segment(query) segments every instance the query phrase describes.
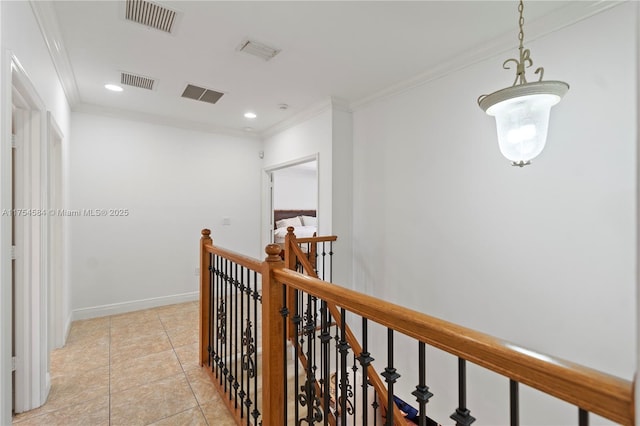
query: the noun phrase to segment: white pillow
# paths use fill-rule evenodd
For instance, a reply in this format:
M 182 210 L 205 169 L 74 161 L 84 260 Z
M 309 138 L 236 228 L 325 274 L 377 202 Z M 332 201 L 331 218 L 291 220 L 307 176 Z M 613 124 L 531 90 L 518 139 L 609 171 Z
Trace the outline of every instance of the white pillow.
M 312 216 L 300 216 L 302 221 L 302 224 L 305 226 L 317 226 L 317 218 Z
M 288 233 L 287 228 L 277 228 L 274 232 L 274 236 L 284 238 L 287 234 Z
M 286 228 L 290 226 L 296 227 L 297 226 L 302 226 L 302 221 L 301 223 L 300 217 L 296 216 L 291 218 L 283 219 L 276 221 L 276 228 Z

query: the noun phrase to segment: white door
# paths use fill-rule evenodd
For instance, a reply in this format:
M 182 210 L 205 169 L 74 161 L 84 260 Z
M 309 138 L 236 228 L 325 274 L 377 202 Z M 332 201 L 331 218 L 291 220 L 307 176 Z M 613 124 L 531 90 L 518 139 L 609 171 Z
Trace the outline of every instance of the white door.
M 11 315 L 12 321 L 12 337 L 15 360 L 15 371 L 12 375 L 13 408 L 17 413 L 40 407 L 46 400 L 50 386 L 50 378 L 48 374 L 48 320 L 49 244 L 49 223 L 44 213 L 47 209 L 49 154 L 47 142 L 47 116 L 44 104 L 28 77 L 16 59 L 12 57 L 11 70 L 11 95 L 10 100 L 15 132 L 15 141 L 13 175 L 13 184 L 10 189 L 13 207 L 11 240 L 14 245 L 15 259 L 12 263 L 11 284 L 13 291 Z

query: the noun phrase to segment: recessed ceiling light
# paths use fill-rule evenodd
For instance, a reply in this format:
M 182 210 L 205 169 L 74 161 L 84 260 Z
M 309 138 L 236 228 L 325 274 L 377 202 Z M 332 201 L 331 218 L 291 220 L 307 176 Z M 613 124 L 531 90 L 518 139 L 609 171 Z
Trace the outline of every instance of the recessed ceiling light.
M 123 90 L 124 89 L 120 86 L 113 84 L 105 84 L 104 88 L 105 87 L 108 90 L 118 92 L 122 92 Z
M 258 116 L 254 113 L 252 112 L 248 112 L 244 114 L 244 117 L 249 119 L 253 119 L 257 117 Z

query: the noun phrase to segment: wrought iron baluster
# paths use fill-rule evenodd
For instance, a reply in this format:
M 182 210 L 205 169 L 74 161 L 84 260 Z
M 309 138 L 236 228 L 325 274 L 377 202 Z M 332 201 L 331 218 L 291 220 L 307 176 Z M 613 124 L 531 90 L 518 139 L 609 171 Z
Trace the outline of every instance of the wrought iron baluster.
M 240 292 L 239 287 L 242 280 L 244 267 L 240 266 L 236 264 L 234 291 L 234 321 L 233 319 L 234 330 L 233 334 L 234 338 L 233 348 L 234 364 L 233 382 L 234 396 L 234 407 L 237 411 L 238 405 L 238 391 L 239 387 L 238 380 L 238 366 L 239 362 L 238 353 L 238 339 L 241 321 L 241 319 L 238 314 L 239 309 L 238 300 Z
M 255 328 L 254 326 L 254 344 L 257 345 L 258 341 L 258 329 L 259 329 L 257 320 L 258 310 L 258 300 L 260 299 L 257 285 L 258 281 L 258 273 L 254 271 L 253 288 L 253 298 L 254 308 L 253 312 Z M 255 401 L 254 406 L 254 410 L 252 411 L 252 415 L 254 419 L 254 424 L 257 424 L 257 420 L 260 415 L 260 412 L 258 408 L 259 401 L 258 400 L 258 366 L 257 359 L 258 358 L 254 359 L 255 367 L 253 380 L 254 382 L 254 397 Z M 257 353 L 254 349 L 255 356 L 257 357 Z
M 304 322 L 302 332 L 302 336 L 300 341 L 302 349 L 304 353 L 304 343 L 306 343 L 306 378 L 304 386 L 299 390 L 303 391 L 297 396 L 301 406 L 307 408 L 307 414 L 304 420 L 308 424 L 314 424 L 321 421 L 323 417 L 320 408 L 320 400 L 316 390 L 316 380 L 315 373 L 316 369 L 315 360 L 315 329 L 317 316 L 315 298 L 307 293 L 306 302 L 306 306 L 304 316 Z
M 368 371 L 369 366 L 374 359 L 370 355 L 368 351 L 368 322 L 367 318 L 362 318 L 362 351 L 358 358 L 357 358 L 362 367 L 362 414 L 363 424 L 368 424 L 368 388 L 369 384 Z
M 220 270 L 222 262 L 222 258 L 219 256 L 217 256 L 216 261 L 216 285 L 215 283 L 216 291 L 216 298 L 214 304 L 212 304 L 213 309 L 215 313 L 211 318 L 215 318 L 214 328 L 212 327 L 213 332 L 214 344 L 215 349 L 214 354 L 213 360 L 215 367 L 215 377 L 218 378 L 220 377 L 219 361 L 220 347 L 220 341 L 218 338 L 218 324 L 219 320 L 218 316 L 219 312 L 218 310 L 219 304 L 221 297 L 221 274 Z
M 311 325 L 309 338 L 310 352 L 309 363 L 311 366 L 311 383 L 313 384 L 314 422 L 321 422 L 324 417 L 321 408 L 321 404 L 320 395 L 317 391 L 317 377 L 316 373 L 318 368 L 316 356 L 317 350 L 317 341 L 316 337 L 318 317 L 318 304 L 316 296 L 312 296 L 310 299 L 310 311 L 312 314 L 310 321 Z
M 377 401 L 377 393 L 376 396 L 375 395 L 374 400 L 371 405 L 373 409 L 373 426 L 377 426 L 378 411 L 379 405 Z
M 347 357 L 350 347 L 346 339 L 346 310 L 341 307 L 340 336 L 340 341 L 338 346 L 338 350 L 340 354 L 340 362 L 339 366 L 340 376 L 340 387 L 339 391 L 340 396 L 337 400 L 340 411 L 341 424 L 347 425 L 347 415 L 353 412 L 349 399 L 352 394 L 351 387 L 349 383 L 347 367 Z M 338 393 L 338 389 L 336 389 L 336 393 Z
M 235 368 L 237 364 L 237 357 L 235 353 L 235 347 L 233 343 L 235 338 L 235 332 L 238 332 L 235 328 L 235 318 L 237 315 L 235 311 L 235 299 L 237 288 L 237 281 L 238 263 L 232 262 L 231 266 L 229 296 L 228 305 L 229 309 L 228 324 L 228 337 L 227 344 L 229 348 L 229 356 L 228 361 L 229 375 L 228 379 L 229 385 L 229 402 L 234 398 L 234 391 L 233 386 L 235 379 Z
M 229 260 L 224 258 L 223 270 L 222 291 L 222 297 L 220 303 L 220 312 L 219 317 L 220 321 L 218 331 L 218 337 L 221 343 L 220 367 L 222 373 L 220 377 L 220 383 L 224 388 L 225 394 L 227 390 L 227 377 L 228 373 L 227 362 L 227 351 L 228 349 L 226 344 L 227 338 L 227 330 L 226 326 L 227 320 L 227 305 L 226 307 L 228 291 L 228 276 Z
M 226 329 L 226 336 L 225 340 L 226 350 L 226 354 L 225 368 L 227 371 L 225 389 L 228 387 L 228 397 L 230 402 L 232 395 L 233 369 L 233 347 L 232 343 L 233 335 L 232 323 L 233 317 L 233 288 L 235 276 L 234 277 L 235 262 L 231 261 L 230 260 L 228 273 L 229 279 L 227 284 L 226 309 L 227 308 L 225 325 Z
M 298 361 L 299 357 L 299 346 L 297 341 L 299 333 L 299 325 L 301 321 L 299 301 L 299 290 L 295 289 L 293 293 L 293 297 L 294 307 L 293 305 L 294 314 L 292 318 L 293 327 L 294 331 L 293 335 L 294 359 L 294 390 L 296 393 L 299 388 L 299 365 Z M 299 406 L 296 397 L 296 401 L 294 409 L 294 413 L 296 424 L 299 424 L 300 420 Z
M 245 396 L 244 404 L 246 408 L 246 425 L 251 426 L 251 408 L 253 404 L 251 390 L 251 378 L 253 370 L 251 367 L 253 352 L 253 347 L 252 342 L 250 342 L 252 334 L 251 329 L 251 276 L 249 273 L 246 289 L 246 312 L 245 329 L 243 333 L 243 346 L 245 349 L 243 357 L 243 369 L 246 373 Z
M 388 395 L 386 418 L 385 425 L 388 426 L 393 426 L 394 394 L 394 384 L 400 376 L 394 366 L 394 347 L 393 349 L 394 332 L 391 328 L 387 328 L 387 335 L 388 365 L 382 375 L 387 383 Z
M 328 316 L 328 310 L 326 301 L 322 300 L 321 303 L 321 332 L 319 337 L 321 344 L 321 378 L 323 402 L 322 408 L 324 413 L 326 413 L 324 417 L 324 425 L 327 426 L 329 424 L 330 400 L 330 373 L 329 344 L 331 340 L 331 336 L 329 331 L 330 323 Z
M 352 368 L 353 374 L 352 397 L 352 406 L 351 404 L 352 411 L 352 415 L 353 419 L 357 419 L 357 374 L 358 368 L 356 360 L 357 358 L 355 353 L 353 353 L 353 359 Z
M 579 426 L 588 426 L 589 424 L 589 412 L 581 408 L 579 408 Z
M 518 382 L 510 379 L 510 426 L 519 426 L 519 393 Z
M 470 411 L 466 407 L 466 362 L 463 358 L 458 358 L 459 398 L 459 406 L 456 410 L 450 417 L 451 419 L 455 420 L 457 426 L 468 426 L 473 423 L 476 419 L 470 415 Z
M 416 391 L 412 392 L 419 404 L 419 426 L 427 426 L 426 406 L 427 402 L 433 395 L 426 384 L 426 345 L 422 342 L 418 342 L 419 351 L 418 349 L 419 375 L 419 383 L 416 387 Z
M 339 325 L 336 317 L 336 323 L 334 327 L 334 334 L 333 338 L 334 350 L 334 363 L 335 371 L 331 374 L 331 378 L 334 394 L 334 405 L 336 421 L 340 414 L 339 401 L 339 395 L 338 378 L 340 365 L 339 360 L 339 344 L 340 340 L 339 329 Z
M 243 270 L 242 278 L 240 286 L 240 319 L 241 327 L 244 322 L 245 318 L 244 306 L 245 304 L 244 298 L 244 294 L 246 290 L 245 282 L 249 283 L 248 282 L 249 278 L 249 270 Z M 239 394 L 240 400 L 240 418 L 244 418 L 245 412 L 244 413 L 245 401 L 246 393 L 244 387 L 244 369 L 241 363 L 240 373 L 240 390 Z M 240 363 L 243 362 L 245 354 L 244 351 L 244 344 L 241 344 L 239 348 L 240 348 Z
M 285 355 L 283 358 L 283 389 L 284 393 L 283 400 L 283 406 L 282 408 L 284 416 L 284 424 L 286 425 L 288 422 L 288 406 L 288 378 L 287 347 L 287 335 L 286 331 L 282 333 L 283 337 L 282 344 L 282 349 Z M 287 288 L 283 283 L 282 288 L 282 307 L 280 311 L 283 318 L 283 322 L 286 326 L 289 313 L 287 306 Z M 294 362 L 298 362 L 295 359 Z
M 211 369 L 212 366 L 213 350 L 212 346 L 213 342 L 212 334 L 214 329 L 215 319 L 213 315 L 215 305 L 214 301 L 215 299 L 215 276 L 214 271 L 216 258 L 214 254 L 209 254 L 210 258 L 209 271 L 209 301 L 208 318 L 209 318 L 207 342 L 208 361 L 208 365 Z

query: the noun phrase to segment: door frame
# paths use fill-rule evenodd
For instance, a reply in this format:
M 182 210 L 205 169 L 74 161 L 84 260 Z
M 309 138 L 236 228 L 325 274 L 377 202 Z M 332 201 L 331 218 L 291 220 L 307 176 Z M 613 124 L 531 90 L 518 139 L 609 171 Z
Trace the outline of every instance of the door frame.
M 0 186 L 0 206 L 3 211 L 10 211 L 12 175 L 10 160 L 12 106 L 16 105 L 17 160 L 16 169 L 16 201 L 29 208 L 32 213 L 16 215 L 19 219 L 16 223 L 16 274 L 17 282 L 15 298 L 16 368 L 15 411 L 20 412 L 38 407 L 45 402 L 50 388 L 48 339 L 47 325 L 48 295 L 48 222 L 41 217 L 47 206 L 48 171 L 47 120 L 45 105 L 17 57 L 10 51 L 5 51 L 2 57 L 1 118 L 0 175 L 2 179 Z M 10 421 L 12 406 L 11 372 L 12 368 L 11 341 L 12 323 L 11 256 L 12 258 L 10 215 L 2 215 L 0 234 L 0 342 L 0 383 L 0 422 Z
M 63 166 L 63 150 L 62 146 L 64 135 L 51 112 L 47 112 L 47 146 L 49 151 L 48 160 L 48 195 L 46 204 L 48 209 L 47 219 L 48 223 L 49 297 L 48 304 L 49 308 L 48 347 L 49 352 L 64 345 L 66 337 L 64 284 L 64 231 L 65 227 L 64 216 L 59 213 L 63 208 L 64 204 L 63 178 L 62 174 Z

